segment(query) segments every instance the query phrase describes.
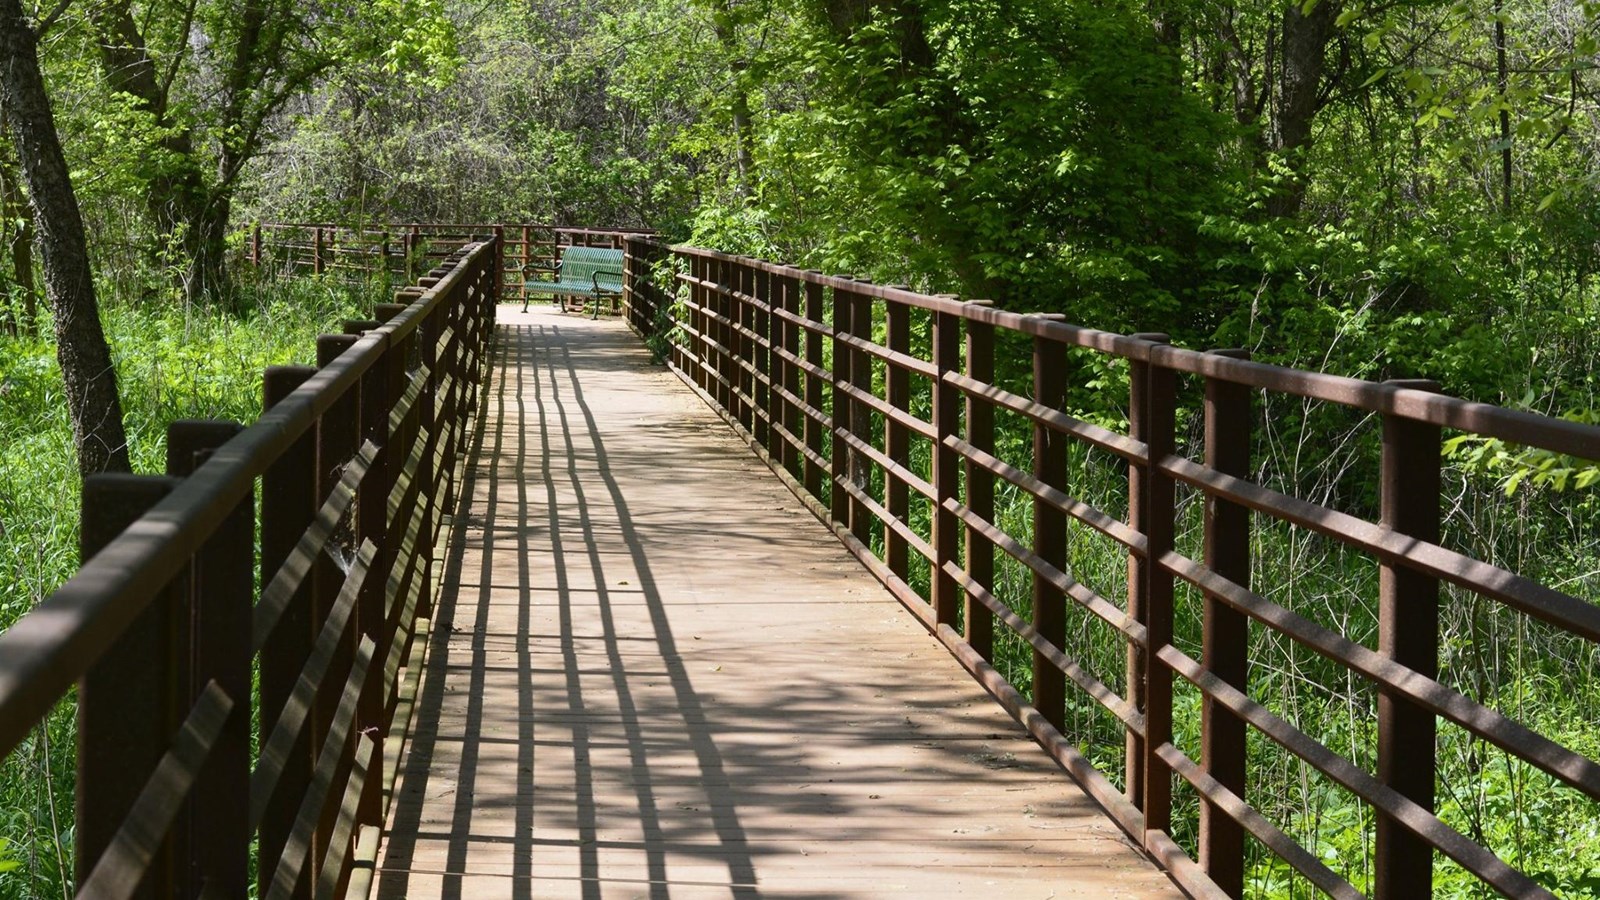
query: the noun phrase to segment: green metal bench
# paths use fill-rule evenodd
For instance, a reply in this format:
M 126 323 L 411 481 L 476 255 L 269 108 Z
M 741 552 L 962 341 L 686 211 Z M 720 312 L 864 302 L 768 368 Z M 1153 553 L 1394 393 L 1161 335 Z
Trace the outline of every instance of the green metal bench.
M 533 294 L 549 294 L 566 309 L 566 297 L 592 298 L 594 302 L 594 317 L 598 316 L 600 301 L 604 296 L 620 296 L 623 289 L 623 251 L 619 249 L 575 246 L 561 248 L 561 257 L 554 267 L 531 265 L 524 267 L 524 313 Z M 555 275 L 555 280 L 541 280 L 530 277 L 539 271 Z

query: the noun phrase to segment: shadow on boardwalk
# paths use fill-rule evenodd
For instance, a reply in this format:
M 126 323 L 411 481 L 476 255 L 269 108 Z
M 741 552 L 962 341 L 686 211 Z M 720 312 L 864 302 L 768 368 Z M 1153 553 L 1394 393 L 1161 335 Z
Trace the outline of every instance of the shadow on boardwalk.
M 678 381 L 653 366 L 632 336 L 615 323 L 504 313 L 483 433 L 472 457 L 457 545 L 450 552 L 418 717 L 380 864 L 379 897 L 558 897 L 1177 896 L 1082 795 Z

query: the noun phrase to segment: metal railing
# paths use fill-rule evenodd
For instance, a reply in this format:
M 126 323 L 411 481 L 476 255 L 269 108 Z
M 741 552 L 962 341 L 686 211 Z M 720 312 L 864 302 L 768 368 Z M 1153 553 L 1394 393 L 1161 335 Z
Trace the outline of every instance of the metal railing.
M 531 223 L 472 224 L 468 223 L 408 223 L 355 227 L 323 223 L 256 223 L 250 230 L 248 258 L 253 266 L 276 270 L 364 279 L 381 272 L 407 283 L 434 264 L 468 243 L 493 237 L 501 249 L 498 289 L 503 302 L 519 302 L 525 299 L 523 273 L 531 268 L 552 270 L 560 258 L 561 248 L 573 245 L 620 249 L 624 236 L 652 231 L 569 227 Z
M 1439 584 L 1450 583 L 1592 643 L 1600 641 L 1600 606 L 1441 546 L 1441 428 L 1484 435 L 1590 460 L 1600 458 L 1600 428 L 1442 396 L 1429 382 L 1375 383 L 1254 363 L 1239 351 L 1196 352 L 1169 346 L 1165 334 L 1123 336 L 1077 327 L 1055 316 L 1022 314 L 711 251 L 629 238 L 624 309 L 631 326 L 660 350 L 671 368 L 728 420 L 876 575 L 1028 729 L 1125 830 L 1194 897 L 1242 896 L 1248 836 L 1329 896 L 1360 897 L 1360 891 L 1246 801 L 1250 731 L 1274 743 L 1371 808 L 1376 820 L 1372 890 L 1378 898 L 1406 900 L 1431 895 L 1435 850 L 1507 897 L 1551 896 L 1540 884 L 1440 818 L 1435 809 L 1437 719 L 1459 727 L 1592 799 L 1600 799 L 1600 765 L 1439 681 Z M 1318 401 L 1376 415 L 1381 421 L 1381 516 L 1369 521 L 1251 482 L 1252 403 L 1261 392 Z M 1379 565 L 1376 650 L 1269 599 L 1251 585 L 1252 515 L 1289 524 L 1366 554 Z M 1376 766 L 1369 772 L 1277 714 L 1249 690 L 1249 629 L 1268 630 L 1376 685 Z M 1086 351 L 1125 361 L 1130 383 L 1126 434 L 1083 421 L 1063 411 L 1071 358 Z M 1114 715 L 1126 742 L 1120 790 L 1063 734 L 1069 689 Z M 1123 606 L 1073 577 L 1066 541 L 1069 521 L 1125 548 L 1129 570 Z M 1126 467 L 1127 519 L 1084 502 L 1067 481 L 1067 449 L 1077 443 L 1120 459 Z M 1064 628 L 1069 604 L 1125 647 L 1125 697 L 1080 663 Z M 1032 649 L 1031 696 L 1023 696 L 993 666 L 997 621 Z M 1203 594 L 1201 660 L 1175 646 L 1175 588 L 1184 582 Z M 1180 486 L 1204 497 L 1203 550 L 1194 559 L 1175 548 L 1175 497 Z M 1032 391 L 997 386 L 994 347 L 999 333 L 1031 346 Z M 996 550 L 1024 565 L 1031 576 L 1031 615 L 1020 614 L 995 594 Z M 1174 690 L 1182 681 L 1201 694 L 1198 760 L 1174 739 Z M 996 523 L 996 485 L 1009 485 L 1031 506 L 1032 538 L 1019 541 Z M 1194 858 L 1174 839 L 1173 792 L 1179 778 L 1199 797 Z M 1205 426 L 1201 459 L 1179 455 L 1176 431 L 1181 397 L 1204 397 L 1195 413 Z M 997 412 L 1030 424 L 1033 443 L 1008 463 L 995 448 Z M 912 587 L 911 553 L 926 559 L 927 596 Z M 1199 381 L 1199 391 L 1180 393 L 1180 377 Z M 914 441 L 928 477 L 912 466 Z
M 331 897 L 372 872 L 355 866 L 356 853 L 373 853 L 417 673 L 436 583 L 435 549 L 455 502 L 458 464 L 473 430 L 493 320 L 496 247 L 492 242 L 463 245 L 369 321 L 347 322 L 347 333 L 318 339 L 318 367 L 274 367 L 264 374 L 265 413 L 251 427 L 209 420 L 173 423 L 169 431 L 166 476 L 106 475 L 89 478 L 84 486 L 81 571 L 0 636 L 0 755 L 8 755 L 76 684 L 78 727 L 76 866 L 79 897 L 244 897 L 254 864 L 259 898 Z

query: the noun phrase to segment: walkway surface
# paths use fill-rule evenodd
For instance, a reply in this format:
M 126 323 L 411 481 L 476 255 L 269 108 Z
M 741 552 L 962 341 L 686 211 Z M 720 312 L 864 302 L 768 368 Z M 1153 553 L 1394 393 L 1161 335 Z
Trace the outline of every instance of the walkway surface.
M 379 864 L 377 896 L 384 898 L 517 898 L 1180 897 L 1005 713 L 686 387 L 657 365 L 622 324 L 503 307 L 483 445 L 468 465 L 470 506 L 447 571 L 418 712 Z

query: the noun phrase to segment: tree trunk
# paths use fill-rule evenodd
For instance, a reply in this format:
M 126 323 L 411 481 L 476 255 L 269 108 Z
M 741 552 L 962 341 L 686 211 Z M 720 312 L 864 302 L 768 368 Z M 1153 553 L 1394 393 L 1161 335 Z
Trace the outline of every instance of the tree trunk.
M 1288 0 L 1282 20 L 1282 60 L 1278 99 L 1273 130 L 1273 149 L 1289 157 L 1290 165 L 1298 169 L 1311 142 L 1312 126 L 1320 104 L 1320 94 L 1325 65 L 1326 48 L 1334 34 L 1340 4 L 1331 0 L 1322 0 L 1307 15 L 1298 0 Z M 1305 182 L 1298 176 L 1268 204 L 1270 213 L 1279 216 L 1293 216 L 1299 211 L 1305 192 Z
M 99 317 L 81 217 L 38 62 L 36 37 L 24 17 L 19 0 L 0 0 L 0 101 L 9 117 L 35 217 L 47 294 L 53 310 L 59 360 L 74 433 L 80 472 L 85 475 L 106 471 L 128 471 L 130 466 L 116 377 Z

